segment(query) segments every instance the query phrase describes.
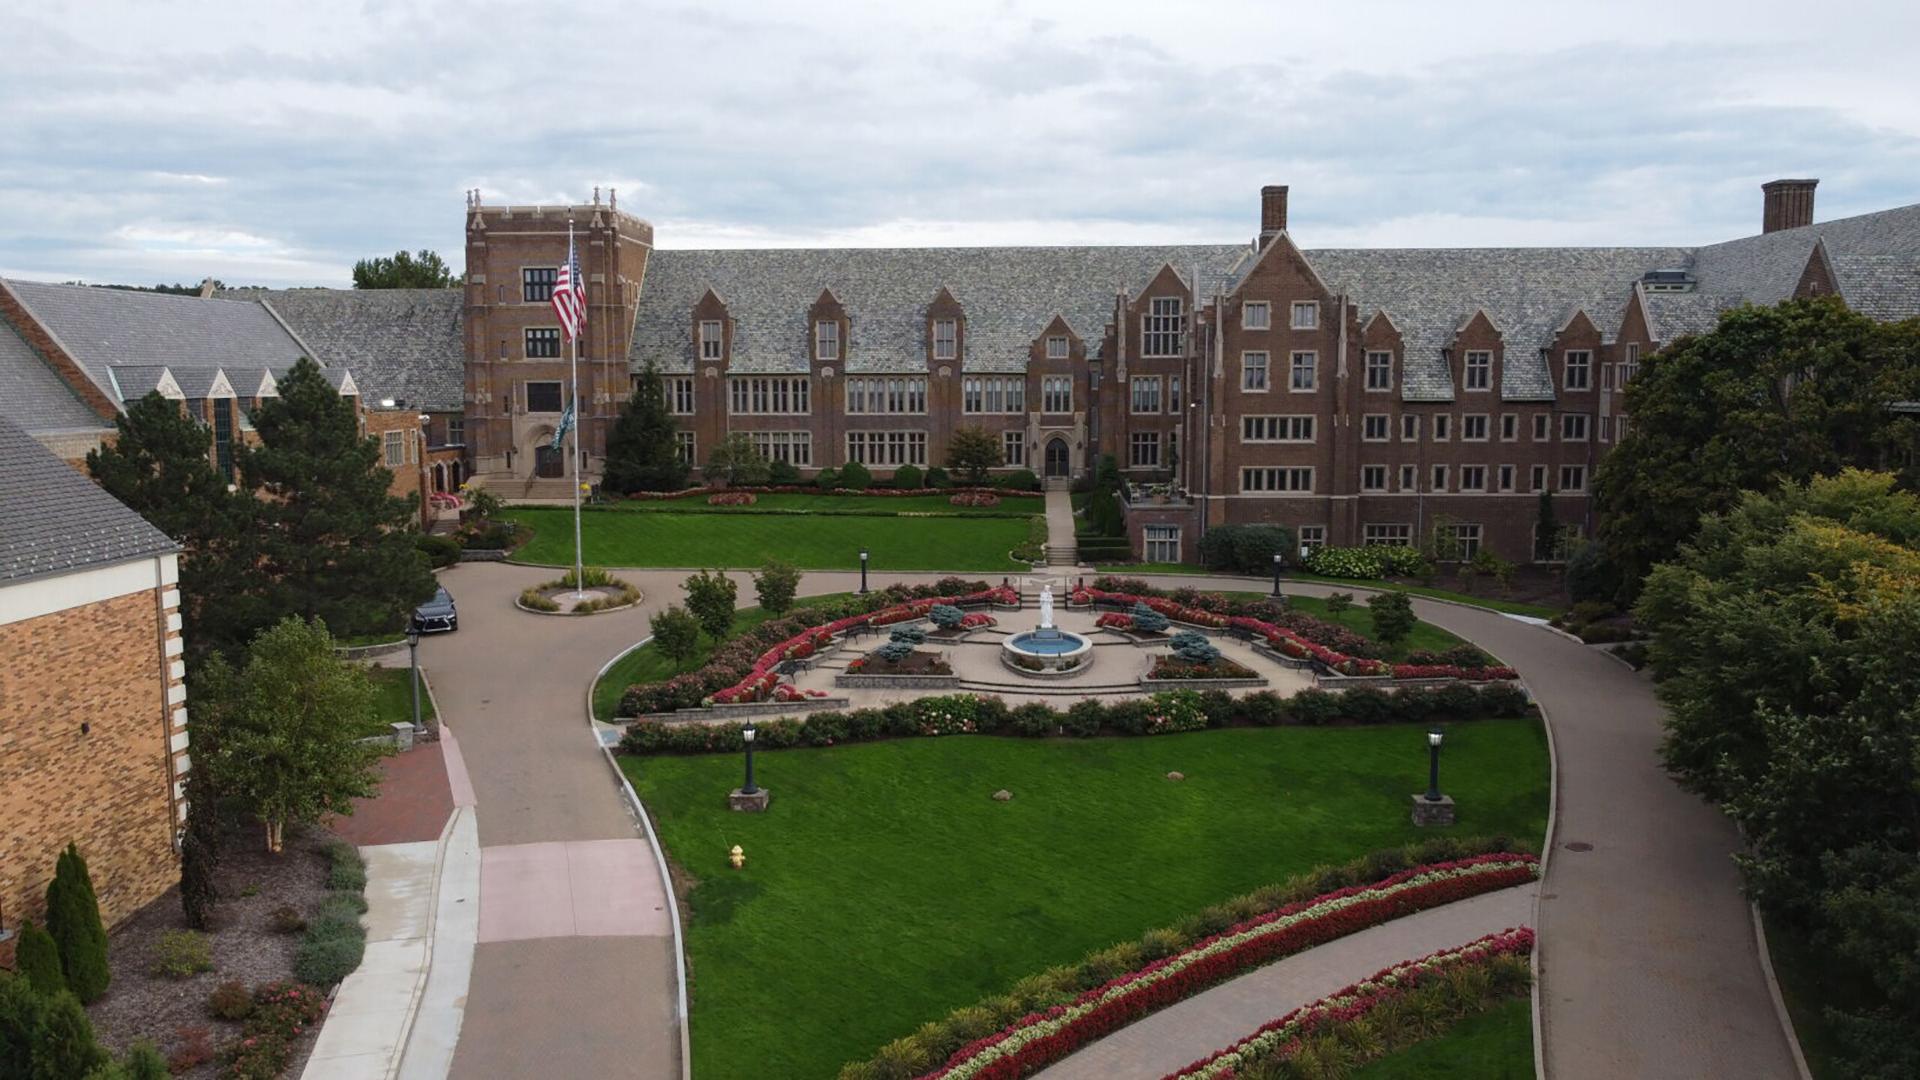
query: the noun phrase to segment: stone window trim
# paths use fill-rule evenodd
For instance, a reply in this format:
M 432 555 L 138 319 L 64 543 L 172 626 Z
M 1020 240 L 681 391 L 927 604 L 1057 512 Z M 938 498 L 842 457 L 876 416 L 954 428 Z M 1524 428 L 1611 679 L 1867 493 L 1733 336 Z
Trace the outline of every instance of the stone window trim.
M 1437 493 L 1442 493 L 1448 490 L 1448 480 L 1449 470 L 1446 464 L 1437 464 L 1432 466 L 1430 477 L 1430 491 Z
M 1241 493 L 1268 494 L 1311 494 L 1314 490 L 1314 468 L 1295 466 L 1252 466 L 1241 468 Z
M 1399 485 L 1398 490 L 1405 493 L 1413 493 L 1418 491 L 1418 479 L 1417 466 L 1409 464 L 1402 464 L 1399 469 Z
M 563 383 L 558 380 L 530 380 L 522 384 L 522 391 L 527 413 L 559 415 L 564 409 Z
M 1518 415 L 1511 413 L 1501 414 L 1501 441 L 1509 442 L 1517 440 L 1518 435 Z
M 958 357 L 958 320 L 950 318 L 933 319 L 931 330 L 933 359 L 950 361 Z
M 1386 546 L 1413 547 L 1413 526 L 1409 523 L 1364 523 L 1362 527 L 1362 546 Z
M 1404 442 L 1414 442 L 1418 440 L 1419 436 L 1420 419 L 1417 414 L 1403 413 L 1401 419 L 1401 432 L 1400 439 Z
M 1143 525 L 1143 558 L 1150 563 L 1180 563 L 1181 527 L 1176 525 L 1158 524 Z
M 1510 492 L 1514 491 L 1515 475 L 1515 466 L 1511 464 L 1503 464 L 1498 466 L 1497 476 L 1498 488 L 1499 492 Z
M 1264 301 L 1247 301 L 1242 306 L 1242 330 L 1264 331 L 1271 329 L 1271 303 Z
M 1589 440 L 1590 430 L 1588 417 L 1585 413 L 1562 413 L 1561 440 L 1565 442 L 1585 442 Z
M 1469 414 L 1461 416 L 1461 442 L 1489 442 L 1491 421 L 1488 414 Z
M 1568 350 L 1564 353 L 1563 372 L 1563 390 L 1571 392 L 1586 391 L 1592 389 L 1592 354 L 1590 350 Z
M 1436 442 L 1445 442 L 1451 440 L 1451 414 L 1441 413 L 1433 416 L 1432 421 L 1432 439 Z
M 1003 444 L 1003 457 L 1007 466 L 1025 466 L 1025 459 L 1026 440 L 1024 433 L 1019 431 L 1007 431 L 1002 434 Z
M 1290 328 L 1297 330 L 1315 330 L 1319 328 L 1318 317 L 1321 305 L 1316 301 L 1296 301 L 1291 304 L 1290 313 Z
M 1142 315 L 1142 358 L 1180 357 L 1183 353 L 1184 305 L 1182 297 L 1153 297 L 1148 300 L 1148 311 Z
M 553 266 L 521 267 L 522 297 L 520 301 L 524 304 L 550 304 L 553 289 L 557 281 L 558 268 Z
M 1138 415 L 1162 413 L 1162 389 L 1163 381 L 1160 376 L 1132 376 L 1130 382 L 1129 412 Z
M 1317 440 L 1317 417 L 1313 414 L 1263 414 L 1259 415 L 1243 415 L 1241 419 L 1241 442 L 1248 444 L 1287 443 L 1310 444 Z
M 1300 546 L 1307 548 L 1321 548 L 1326 546 L 1326 526 L 1322 524 L 1300 526 L 1297 531 L 1297 539 Z
M 1389 414 L 1379 413 L 1377 414 L 1365 414 L 1362 418 L 1362 442 L 1386 442 L 1390 440 L 1391 418 Z
M 1365 353 L 1365 391 L 1372 393 L 1386 393 L 1393 391 L 1393 352 L 1385 350 L 1370 350 Z
M 1316 392 L 1318 388 L 1318 377 L 1317 352 L 1313 350 L 1298 350 L 1291 353 L 1289 371 L 1289 391 L 1295 393 L 1309 393 Z
M 1462 465 L 1460 469 L 1459 482 L 1459 490 L 1463 492 L 1485 492 L 1487 488 L 1487 476 L 1486 465 Z
M 560 327 L 550 327 L 528 327 L 523 330 L 523 356 L 528 359 L 556 359 L 562 356 Z
M 1467 392 L 1490 392 L 1492 388 L 1492 373 L 1493 353 L 1489 350 L 1469 350 L 1464 353 L 1463 370 L 1463 390 Z
M 735 415 L 811 415 L 811 379 L 806 376 L 781 376 L 737 375 L 728 378 L 729 412 Z
M 724 360 L 725 341 L 723 321 L 717 320 L 700 320 L 698 331 L 700 356 L 702 360 Z
M 1536 464 L 1531 466 L 1529 475 L 1530 489 L 1536 493 L 1546 489 L 1547 466 L 1543 464 Z
M 838 361 L 841 357 L 840 326 L 839 319 L 817 319 L 814 324 L 813 340 L 816 360 L 820 362 Z
M 1270 353 L 1263 350 L 1249 350 L 1241 352 L 1241 389 L 1243 393 L 1267 393 L 1271 387 Z
M 1585 465 L 1570 464 L 1561 466 L 1559 476 L 1560 482 L 1559 489 L 1560 493 L 1585 493 L 1587 483 Z
M 1069 359 L 1070 355 L 1069 339 L 1064 335 L 1051 335 L 1046 338 L 1045 347 L 1045 358 L 1051 360 L 1064 360 Z
M 1388 490 L 1388 467 L 1384 465 L 1367 464 L 1362 466 L 1361 473 L 1360 490 L 1364 492 L 1383 493 Z
M 1129 443 L 1129 469 L 1158 469 L 1161 463 L 1161 442 L 1159 432 L 1155 431 L 1130 432 Z
M 1550 416 L 1545 412 L 1533 414 L 1532 439 L 1536 442 L 1542 442 L 1551 441 Z

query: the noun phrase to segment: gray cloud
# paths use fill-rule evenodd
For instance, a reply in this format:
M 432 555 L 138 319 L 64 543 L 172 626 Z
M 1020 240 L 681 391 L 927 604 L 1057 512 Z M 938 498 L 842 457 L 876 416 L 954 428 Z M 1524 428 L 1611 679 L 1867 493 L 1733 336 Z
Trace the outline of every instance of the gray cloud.
M 1165 5 L 1048 4 L 1046 19 L 1015 2 L 973 10 L 866 5 L 801 10 L 764 2 L 698 9 L 585 3 L 550 21 L 498 3 L 374 3 L 346 16 L 330 5 L 142 5 L 125 1 L 0 14 L 0 39 L 16 42 L 0 86 L 0 273 L 50 278 L 343 284 L 353 259 L 402 247 L 435 247 L 459 260 L 462 189 L 513 202 L 582 199 L 596 183 L 622 189 L 622 206 L 655 220 L 661 245 L 1232 241 L 1252 235 L 1258 184 L 1291 183 L 1294 231 L 1305 244 L 1692 243 L 1747 233 L 1758 224 L 1758 182 L 1776 175 L 1822 175 L 1822 217 L 1914 201 L 1920 125 L 1886 103 L 1920 97 L 1920 74 L 1864 67 L 1846 42 L 1915 30 L 1904 6 L 1863 6 L 1830 14 L 1822 41 L 1791 40 L 1793 24 L 1745 4 L 1705 0 L 1654 22 L 1632 3 L 1569 16 L 1561 6 L 1470 4 L 1318 12 L 1250 2 L 1174 15 Z

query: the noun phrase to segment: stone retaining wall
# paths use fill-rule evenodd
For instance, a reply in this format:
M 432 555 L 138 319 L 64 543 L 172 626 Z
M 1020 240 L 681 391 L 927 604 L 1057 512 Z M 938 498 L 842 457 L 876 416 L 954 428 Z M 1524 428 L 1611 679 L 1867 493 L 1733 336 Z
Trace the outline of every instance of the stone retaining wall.
M 632 718 L 620 718 L 623 723 L 637 721 L 674 722 L 705 722 L 740 719 L 756 716 L 785 715 L 793 713 L 829 709 L 842 709 L 850 706 L 850 699 L 845 697 L 826 697 L 783 702 L 770 701 L 719 705 L 676 710 L 668 713 L 648 714 Z
M 467 549 L 462 548 L 458 561 L 465 562 L 506 562 L 511 554 L 508 550 Z
M 927 690 L 957 688 L 961 678 L 956 675 L 873 675 L 856 673 L 836 675 L 834 685 L 839 688 L 873 688 Z

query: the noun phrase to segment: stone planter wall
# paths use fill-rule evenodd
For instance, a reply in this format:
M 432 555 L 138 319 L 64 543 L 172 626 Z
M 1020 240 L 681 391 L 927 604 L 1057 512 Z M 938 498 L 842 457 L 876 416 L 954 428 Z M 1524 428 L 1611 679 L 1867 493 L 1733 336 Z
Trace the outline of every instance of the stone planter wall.
M 333 653 L 342 660 L 360 660 L 394 653 L 407 648 L 407 642 L 403 638 L 396 641 L 356 647 L 336 647 Z
M 1267 680 L 1259 677 L 1196 679 L 1153 679 L 1142 676 L 1138 681 L 1143 690 L 1151 692 L 1176 689 L 1206 690 L 1213 689 L 1230 689 L 1264 687 L 1268 685 Z
M 679 710 L 669 713 L 647 714 L 632 718 L 621 718 L 620 723 L 643 721 L 690 723 L 741 720 L 751 717 L 788 715 L 793 713 L 832 709 L 843 709 L 850 706 L 850 699 L 845 697 L 826 697 L 783 702 L 772 701 L 717 705 Z
M 476 549 L 462 549 L 459 558 L 460 562 L 503 562 L 507 560 L 511 553 L 506 550 Z
M 959 675 L 873 675 L 858 673 L 836 675 L 834 685 L 839 688 L 871 688 L 928 690 L 957 688 L 960 681 Z

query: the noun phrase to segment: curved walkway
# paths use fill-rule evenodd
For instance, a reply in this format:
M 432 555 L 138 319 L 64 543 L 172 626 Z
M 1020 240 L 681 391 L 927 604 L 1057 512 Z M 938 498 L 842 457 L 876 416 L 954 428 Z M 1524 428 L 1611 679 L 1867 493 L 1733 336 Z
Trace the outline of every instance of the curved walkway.
M 1276 1018 L 1341 990 L 1388 967 L 1529 923 L 1535 903 L 1535 884 L 1525 884 L 1409 915 L 1312 948 L 1243 975 L 1146 1017 L 1090 1045 L 1036 1075 L 1042 1080 L 1153 1080 L 1234 1044 Z
M 1649 681 L 1593 650 L 1495 612 L 1415 598 L 1418 616 L 1483 646 L 1518 668 L 1549 717 L 1558 759 L 1556 836 L 1537 903 L 1542 1031 L 1549 1080 L 1729 1076 L 1791 1080 L 1797 1073 L 1766 988 L 1731 853 L 1739 847 L 1734 829 L 1716 810 L 1679 789 L 1660 768 L 1661 713 Z M 603 758 L 580 724 L 581 695 L 602 663 L 646 634 L 650 614 L 680 599 L 680 570 L 624 571 L 646 594 L 637 610 L 577 619 L 545 618 L 514 611 L 511 597 L 552 571 L 507 565 L 464 564 L 445 578 L 461 606 L 462 631 L 423 643 L 441 706 L 457 725 L 475 789 L 483 847 L 619 839 L 644 847 Z M 671 938 L 637 933 L 623 937 L 555 936 L 483 942 L 477 950 L 471 999 L 453 1074 L 678 1076 Z M 807 573 L 801 591 L 811 594 L 857 589 L 858 573 Z M 1249 579 L 1159 578 L 1170 586 L 1247 590 Z M 932 580 L 936 574 L 874 575 L 873 584 Z M 1293 582 L 1289 591 L 1325 596 L 1331 587 Z M 593 904 L 592 881 L 566 902 Z M 751 583 L 737 572 L 743 602 L 751 603 Z M 632 874 L 640 850 L 621 860 Z

